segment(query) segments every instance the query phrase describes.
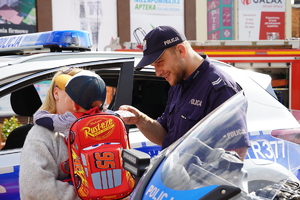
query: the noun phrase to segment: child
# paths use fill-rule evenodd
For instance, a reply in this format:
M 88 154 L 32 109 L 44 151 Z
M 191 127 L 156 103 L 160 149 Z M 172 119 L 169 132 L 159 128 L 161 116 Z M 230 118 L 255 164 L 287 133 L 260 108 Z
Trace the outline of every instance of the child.
M 55 79 L 55 83 L 58 88 L 65 91 L 74 102 L 74 113 L 68 112 L 63 113 L 65 114 L 52 114 L 47 111 L 43 110 L 38 110 L 34 115 L 34 122 L 38 125 L 42 126 L 52 131 L 56 132 L 60 132 L 64 134 L 67 140 L 68 136 L 69 128 L 76 119 L 81 116 L 88 111 L 89 114 L 98 113 L 100 112 L 100 109 L 105 101 L 106 95 L 106 87 L 105 83 L 100 76 L 90 71 L 82 71 L 72 76 L 65 74 L 58 75 Z M 57 96 L 54 96 L 54 100 L 58 98 Z

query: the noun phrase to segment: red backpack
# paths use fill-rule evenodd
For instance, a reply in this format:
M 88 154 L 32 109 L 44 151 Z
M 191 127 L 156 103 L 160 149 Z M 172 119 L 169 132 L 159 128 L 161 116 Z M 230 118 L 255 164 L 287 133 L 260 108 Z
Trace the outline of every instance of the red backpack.
M 97 113 L 99 114 L 84 115 L 75 121 L 70 128 L 70 132 L 68 140 L 70 171 L 71 177 L 75 188 L 80 198 L 89 200 L 94 199 L 100 200 L 103 199 L 108 200 L 124 198 L 131 193 L 135 185 L 135 181 L 131 174 L 122 167 L 122 161 L 121 154 L 123 149 L 129 149 L 130 147 L 125 126 L 122 120 L 117 116 L 104 113 Z

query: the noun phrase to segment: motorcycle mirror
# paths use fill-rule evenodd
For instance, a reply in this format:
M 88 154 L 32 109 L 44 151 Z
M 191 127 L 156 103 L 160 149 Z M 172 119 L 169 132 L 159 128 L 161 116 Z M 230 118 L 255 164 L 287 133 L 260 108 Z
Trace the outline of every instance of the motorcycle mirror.
M 139 151 L 134 149 L 125 149 L 122 151 L 123 167 L 124 169 L 132 173 L 136 178 L 140 178 L 146 170 L 150 163 L 150 155 L 144 152 Z
M 271 133 L 272 136 L 284 140 L 295 143 L 296 144 L 300 144 L 300 128 L 296 128 L 298 129 L 287 129 L 273 130 Z

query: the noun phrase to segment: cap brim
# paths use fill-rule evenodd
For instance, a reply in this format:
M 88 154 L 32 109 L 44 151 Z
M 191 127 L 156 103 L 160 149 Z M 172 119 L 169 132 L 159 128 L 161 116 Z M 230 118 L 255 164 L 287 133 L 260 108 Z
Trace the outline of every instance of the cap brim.
M 150 64 L 155 62 L 162 54 L 165 50 L 165 49 L 162 50 L 151 54 L 145 55 L 143 57 L 135 68 L 136 71 L 138 71 L 145 67 L 145 66 L 150 65 Z
M 65 90 L 65 88 L 67 84 L 67 83 L 72 77 L 72 76 L 65 74 L 62 74 L 58 75 L 55 79 L 55 83 L 60 89 Z

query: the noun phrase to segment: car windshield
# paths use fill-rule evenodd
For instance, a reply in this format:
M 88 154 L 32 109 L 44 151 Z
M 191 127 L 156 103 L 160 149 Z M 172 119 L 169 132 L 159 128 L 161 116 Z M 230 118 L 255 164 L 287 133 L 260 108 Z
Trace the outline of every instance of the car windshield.
M 161 177 L 164 185 L 174 190 L 191 190 L 213 185 L 222 185 L 237 186 L 243 190 L 241 194 L 246 196 L 251 192 L 264 188 L 267 184 L 256 184 L 251 182 L 253 177 L 251 169 L 258 169 L 261 167 L 272 166 L 277 163 L 285 167 L 290 174 L 285 174 L 281 177 L 278 177 L 279 180 L 286 181 L 290 175 L 297 173 L 298 167 L 291 162 L 292 158 L 300 153 L 297 144 L 292 144 L 286 141 L 271 136 L 272 131 L 276 133 L 279 126 L 274 126 L 277 130 L 271 129 L 265 130 L 262 132 L 268 136 L 257 139 L 253 136 L 257 131 L 252 124 L 252 130 L 244 130 L 240 126 L 243 122 L 242 118 L 245 117 L 243 113 L 248 109 L 249 104 L 253 104 L 251 98 L 246 98 L 247 94 L 240 92 L 218 108 L 192 128 L 189 132 L 167 149 L 167 157 L 162 167 Z M 223 150 L 233 148 L 237 141 L 235 136 L 246 133 L 246 131 L 251 139 L 251 148 L 249 148 L 248 153 L 244 162 L 240 160 L 236 154 Z M 292 124 L 290 121 L 289 128 L 295 129 L 300 126 L 295 118 Z M 247 120 L 253 117 L 251 113 L 247 113 Z M 279 108 L 284 113 L 289 112 L 287 109 Z M 286 130 L 285 123 L 281 123 L 284 125 L 282 130 Z M 273 199 L 273 197 L 269 197 L 265 199 Z M 260 175 L 258 171 L 254 173 Z M 270 105 L 262 105 L 267 107 Z M 282 117 L 286 116 L 283 113 Z

